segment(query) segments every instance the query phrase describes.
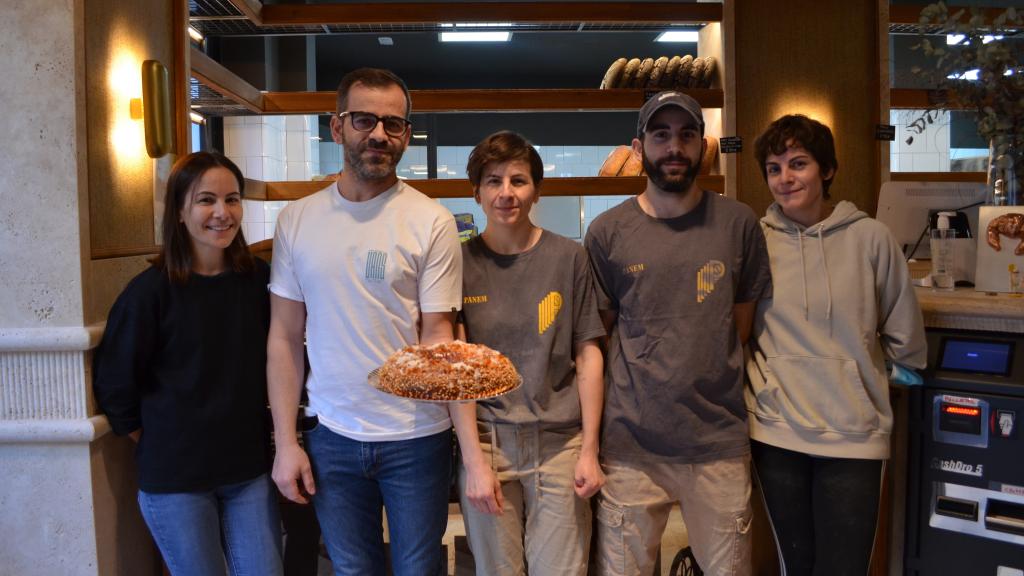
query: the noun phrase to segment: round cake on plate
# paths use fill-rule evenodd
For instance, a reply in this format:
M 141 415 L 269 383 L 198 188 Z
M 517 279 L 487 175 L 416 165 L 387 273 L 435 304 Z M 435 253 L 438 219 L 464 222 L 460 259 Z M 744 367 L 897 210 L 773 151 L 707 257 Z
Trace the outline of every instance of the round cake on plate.
M 406 398 L 441 401 L 475 400 L 501 395 L 519 386 L 521 379 L 508 357 L 484 345 L 455 341 L 427 346 L 409 346 L 395 352 L 380 368 L 370 375 L 370 380 L 379 390 Z

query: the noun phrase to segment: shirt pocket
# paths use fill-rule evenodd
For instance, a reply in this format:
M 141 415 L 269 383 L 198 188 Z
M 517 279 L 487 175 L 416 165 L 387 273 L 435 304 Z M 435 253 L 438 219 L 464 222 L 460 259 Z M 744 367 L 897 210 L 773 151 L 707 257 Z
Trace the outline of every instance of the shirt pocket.
M 776 356 L 767 359 L 763 389 L 755 390 L 757 402 L 756 411 L 758 415 L 777 420 L 781 419 L 797 427 L 810 430 L 850 433 L 868 433 L 877 430 L 879 423 L 878 411 L 868 396 L 855 361 L 841 358 L 825 358 L 805 356 Z

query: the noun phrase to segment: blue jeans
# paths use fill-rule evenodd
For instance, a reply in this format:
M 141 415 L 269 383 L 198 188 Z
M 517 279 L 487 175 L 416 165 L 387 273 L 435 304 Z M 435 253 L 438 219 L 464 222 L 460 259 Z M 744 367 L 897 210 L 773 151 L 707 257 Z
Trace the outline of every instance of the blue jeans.
M 149 493 L 139 490 L 138 500 L 143 516 L 172 575 L 193 576 L 222 576 L 228 571 L 235 576 L 265 575 L 278 576 L 282 574 L 281 555 L 281 532 L 276 495 L 268 476 L 264 474 L 253 480 L 221 486 L 208 491 L 173 493 Z
M 334 433 L 321 424 L 305 434 L 306 448 L 312 464 L 316 489 L 313 501 L 336 576 L 368 576 L 385 574 L 385 555 L 383 543 L 382 506 L 387 510 L 392 572 L 396 576 L 431 576 L 446 573 L 446 558 L 442 558 L 441 539 L 446 529 L 452 448 L 451 431 L 404 441 L 360 442 Z

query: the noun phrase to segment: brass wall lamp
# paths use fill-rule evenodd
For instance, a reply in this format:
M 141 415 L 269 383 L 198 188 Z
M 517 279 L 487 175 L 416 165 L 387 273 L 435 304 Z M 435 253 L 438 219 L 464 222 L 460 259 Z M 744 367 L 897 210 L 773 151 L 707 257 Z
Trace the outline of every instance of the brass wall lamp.
M 145 60 L 141 66 L 143 96 L 141 100 L 133 98 L 129 105 L 132 119 L 143 119 L 147 153 L 152 158 L 160 158 L 172 151 L 174 147 L 174 135 L 171 110 L 171 98 L 168 71 L 158 60 Z

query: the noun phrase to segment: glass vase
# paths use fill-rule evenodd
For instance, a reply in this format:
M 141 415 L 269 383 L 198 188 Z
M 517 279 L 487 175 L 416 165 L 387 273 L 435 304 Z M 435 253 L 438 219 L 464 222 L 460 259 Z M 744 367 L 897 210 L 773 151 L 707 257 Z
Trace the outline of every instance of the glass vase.
M 1022 190 L 1021 176 L 1024 175 L 1024 150 L 1003 138 L 994 138 L 990 141 L 989 154 L 989 162 L 987 180 L 987 204 L 995 206 L 1015 206 L 1024 204 L 1024 190 Z

